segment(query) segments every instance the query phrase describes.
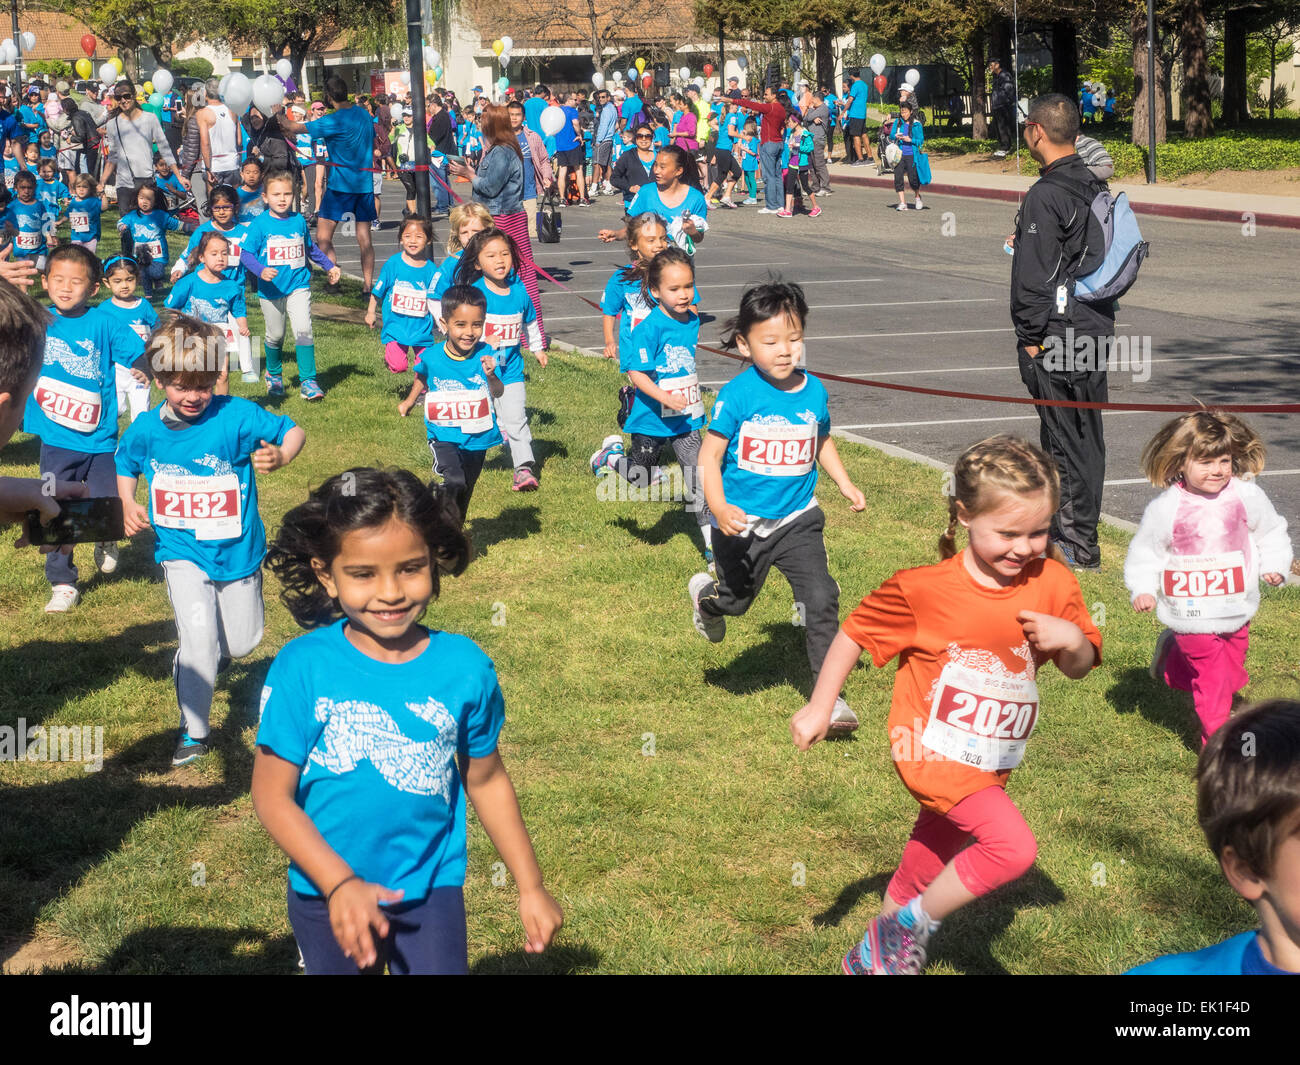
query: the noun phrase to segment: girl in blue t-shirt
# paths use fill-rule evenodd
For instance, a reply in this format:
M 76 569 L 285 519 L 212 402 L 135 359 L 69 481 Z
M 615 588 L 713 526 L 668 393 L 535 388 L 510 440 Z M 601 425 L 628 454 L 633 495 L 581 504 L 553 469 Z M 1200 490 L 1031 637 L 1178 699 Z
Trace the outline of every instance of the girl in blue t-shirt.
M 680 464 L 687 509 L 695 514 L 701 530 L 706 561 L 711 562 L 711 515 L 699 489 L 697 469 L 704 415 L 695 361 L 701 320 L 691 309 L 696 297 L 693 266 L 689 254 L 671 245 L 656 254 L 644 269 L 642 300 L 652 308 L 629 337 L 630 350 L 625 354 L 620 348 L 620 363 L 635 391 L 624 426 L 632 440 L 626 452 L 610 438 L 590 462 L 597 477 L 611 469 L 636 488 L 647 490 L 652 482 L 652 471 L 665 444 L 671 444 Z
M 758 204 L 756 175 L 759 163 L 759 146 L 757 125 L 753 122 L 747 122 L 744 127 L 743 135 L 738 143 L 737 153 L 746 184 L 747 199 L 742 201 L 743 205 L 752 206 Z
M 52 159 L 42 159 L 39 165 L 39 179 L 37 189 L 38 200 L 46 204 L 50 212 L 56 219 L 61 218 L 70 201 L 70 192 L 67 185 L 59 179 L 56 162 Z
M 239 199 L 238 222 L 247 223 L 265 211 L 266 205 L 262 195 L 263 173 L 261 165 L 257 160 L 249 159 L 242 164 L 240 173 L 241 183 L 237 190 Z
M 511 782 L 496 746 L 504 718 L 503 698 L 492 662 L 472 640 L 417 623 L 439 590 L 440 575 L 463 573 L 472 551 L 449 499 L 408 472 L 358 468 L 334 475 L 285 516 L 266 563 L 284 587 L 282 598 L 298 623 L 311 631 L 285 645 L 270 667 L 263 690 L 251 795 L 258 818 L 290 859 L 288 914 L 308 974 L 354 974 L 387 966 L 395 974 L 467 973 L 467 948 L 463 890 L 466 867 L 466 795 L 520 891 L 519 910 L 528 954 L 543 951 L 563 922 L 562 911 L 546 890 Z
M 164 210 L 156 209 L 157 192 L 151 185 L 144 185 L 137 192 L 137 204 L 136 209 L 122 216 L 118 223 L 119 234 L 130 234 L 131 253 L 140 267 L 140 275 L 145 297 L 150 298 L 153 294 L 156 283 L 162 281 L 166 274 L 169 255 L 166 232 L 182 230 L 182 223 Z M 124 250 L 127 243 L 124 239 Z
M 101 229 L 102 202 L 96 194 L 96 182 L 89 174 L 80 174 L 73 181 L 73 197 L 69 203 L 68 214 L 71 242 L 85 247 L 95 254 Z
M 430 311 L 435 321 L 441 317 L 440 300 L 445 291 L 454 283 L 455 273 L 464 250 L 474 235 L 493 226 L 493 220 L 489 211 L 482 204 L 467 202 L 453 206 L 448 216 L 449 233 L 445 248 L 446 255 L 439 265 L 431 295 Z
M 146 344 L 158 322 L 158 316 L 150 303 L 136 295 L 138 280 L 138 265 L 129 257 L 115 256 L 106 261 L 103 271 L 103 282 L 110 293 L 110 298 L 97 306 L 127 326 Z M 132 422 L 150 408 L 150 381 L 139 381 L 126 366 L 118 365 L 114 368 L 119 412 L 128 410 Z
M 434 341 L 435 323 L 430 311 L 430 302 L 438 277 L 438 268 L 427 256 L 433 233 L 431 221 L 413 215 L 404 220 L 399 235 L 400 252 L 386 261 L 373 287 L 365 320 L 370 329 L 375 329 L 377 308 L 383 303 L 383 328 L 381 334 L 386 364 L 392 373 L 401 373 L 410 368 L 412 355 L 417 361 Z
M 514 471 L 512 491 L 530 491 L 539 488 L 527 412 L 521 342 L 525 339 L 542 367 L 547 366 L 548 359 L 533 303 L 516 271 L 521 255 L 513 239 L 501 229 L 488 228 L 471 238 L 455 271 L 455 285 L 475 285 L 486 295 L 486 310 L 483 340 L 496 351 L 499 377 L 504 386 L 503 393 L 495 402 L 498 422 L 509 443 Z
M 676 145 L 669 145 L 658 150 L 652 169 L 654 184 L 644 184 L 626 211 L 627 218 L 646 212 L 656 213 L 666 220 L 669 239 L 690 254 L 694 253 L 696 241 L 700 240 L 708 229 L 708 207 L 702 191 L 687 183 L 685 174 L 696 165 L 692 156 Z M 619 230 L 601 229 L 597 235 L 604 242 L 626 239 L 626 228 Z
M 210 230 L 202 235 L 190 260 L 190 271 L 179 279 L 165 301 L 165 307 L 179 310 L 201 321 L 211 323 L 222 330 L 226 343 L 214 392 L 218 395 L 228 395 L 228 360 L 231 347 L 239 354 L 241 368 L 246 375 L 252 372 L 250 334 L 247 322 L 243 278 L 229 278 L 227 269 L 230 252 L 230 242 L 224 234 Z
M 504 442 L 493 413 L 492 398 L 499 398 L 505 389 L 496 374 L 496 357 L 492 347 L 482 342 L 487 307 L 485 294 L 475 287 L 454 285 L 444 295 L 439 329 L 447 336 L 445 342 L 423 349 L 415 368 L 415 380 L 407 397 L 397 407 L 405 418 L 422 394 L 429 445 L 433 454 L 434 470 L 454 497 L 463 521 L 488 450 Z
M 239 203 L 238 194 L 234 186 L 227 184 L 221 184 L 214 187 L 209 195 L 207 210 L 211 217 L 194 231 L 186 247 L 171 268 L 170 280 L 174 283 L 187 271 L 204 235 L 209 232 L 216 232 L 225 237 L 228 243 L 227 266 L 224 272 L 226 278 L 244 283 L 246 272 L 240 260 L 248 234 L 249 223 L 237 221 Z

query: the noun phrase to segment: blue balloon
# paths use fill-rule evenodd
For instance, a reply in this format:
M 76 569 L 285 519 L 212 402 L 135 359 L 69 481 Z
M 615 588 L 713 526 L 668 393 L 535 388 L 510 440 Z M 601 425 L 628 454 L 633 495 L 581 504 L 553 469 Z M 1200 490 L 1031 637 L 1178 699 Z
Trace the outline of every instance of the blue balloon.
M 509 86 L 509 79 L 505 76 L 501 76 L 497 82 L 497 87 L 499 91 L 505 91 Z

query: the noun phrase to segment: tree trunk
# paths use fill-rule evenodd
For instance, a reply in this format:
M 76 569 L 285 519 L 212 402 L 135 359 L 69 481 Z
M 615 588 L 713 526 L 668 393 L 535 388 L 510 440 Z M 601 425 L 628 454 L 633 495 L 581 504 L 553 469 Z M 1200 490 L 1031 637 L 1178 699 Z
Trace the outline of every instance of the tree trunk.
M 973 76 L 970 83 L 972 130 L 972 138 L 976 140 L 988 140 L 986 73 L 986 37 L 984 29 L 977 29 L 967 43 L 966 49 Z
M 835 79 L 833 46 L 834 36 L 831 30 L 823 28 L 816 31 L 814 36 L 816 49 L 816 83 L 819 88 L 833 88 Z
M 1186 102 L 1184 121 L 1185 134 L 1190 138 L 1203 138 L 1213 135 L 1212 103 L 1209 81 L 1205 5 L 1205 0 L 1184 0 L 1181 11 L 1182 58 L 1184 66 L 1184 94 Z
M 594 71 L 602 71 L 603 50 L 599 33 L 597 15 L 594 0 L 587 0 L 587 16 L 589 24 Z
M 1011 59 L 1012 41 L 1012 29 L 1010 19 L 1003 17 L 996 17 L 989 28 L 988 35 L 988 60 L 999 59 L 1004 70 L 1015 72 Z
M 1148 145 L 1148 125 L 1149 117 L 1147 81 L 1147 30 L 1145 13 L 1138 11 L 1133 14 L 1130 26 L 1133 49 L 1134 88 L 1133 115 L 1131 143 L 1145 149 Z M 1157 143 L 1164 143 L 1167 137 L 1166 114 L 1164 103 L 1165 88 L 1159 73 L 1161 67 L 1157 56 L 1157 68 L 1155 110 L 1155 138 Z
M 1079 74 L 1076 22 L 1069 19 L 1058 19 L 1051 24 L 1053 83 L 1053 91 L 1064 95 L 1071 100 L 1077 99 L 1079 86 Z
M 1277 52 L 1278 42 L 1270 39 L 1270 70 L 1269 81 L 1268 114 L 1269 121 L 1274 119 L 1275 103 L 1275 81 L 1277 62 Z
M 1232 128 L 1248 119 L 1247 102 L 1248 87 L 1246 66 L 1247 14 L 1244 10 L 1228 8 L 1224 17 L 1224 54 L 1222 122 Z

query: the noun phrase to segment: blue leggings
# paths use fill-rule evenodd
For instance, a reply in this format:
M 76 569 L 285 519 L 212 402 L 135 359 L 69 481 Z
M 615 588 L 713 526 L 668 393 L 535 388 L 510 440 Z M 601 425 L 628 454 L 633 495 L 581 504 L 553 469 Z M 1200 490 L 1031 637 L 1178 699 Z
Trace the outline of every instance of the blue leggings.
M 288 890 L 288 915 L 308 975 L 350 975 L 382 973 L 386 963 L 393 975 L 464 975 L 468 973 L 466 922 L 462 887 L 434 888 L 426 899 L 384 907 L 389 921 L 389 932 L 378 948 L 379 959 L 374 967 L 364 970 L 344 954 L 333 934 L 324 897 L 299 895 L 291 886 Z

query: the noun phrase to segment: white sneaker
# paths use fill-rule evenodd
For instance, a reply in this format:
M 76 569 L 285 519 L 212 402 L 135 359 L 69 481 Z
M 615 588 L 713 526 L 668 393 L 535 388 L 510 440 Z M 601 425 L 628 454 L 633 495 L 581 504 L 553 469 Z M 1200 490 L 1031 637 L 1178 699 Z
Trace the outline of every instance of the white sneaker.
M 771 215 L 780 214 L 779 209 L 777 210 L 769 209 L 765 207 L 759 209 L 758 214 L 773 214 Z
M 726 630 L 726 617 L 715 617 L 703 615 L 699 608 L 699 596 L 704 589 L 714 583 L 714 579 L 709 573 L 697 573 L 688 582 L 688 592 L 693 608 L 693 620 L 696 630 L 712 642 L 717 643 L 724 639 Z
M 759 201 L 755 198 L 749 197 L 742 201 L 742 206 L 753 206 L 757 205 Z
M 913 205 L 913 209 L 918 210 L 923 210 L 924 208 L 922 201 L 918 197 Z
M 45 608 L 45 613 L 66 613 L 79 602 L 79 593 L 75 586 L 69 585 L 54 585 L 52 596 Z
M 94 562 L 99 571 L 105 574 L 112 574 L 117 569 L 120 550 L 117 543 L 101 542 L 94 547 Z
M 856 730 L 859 726 L 858 718 L 842 697 L 837 697 L 832 714 L 829 729 L 830 734 L 846 734 Z
M 605 182 L 602 187 L 602 191 L 607 196 L 611 196 L 616 195 L 617 190 L 609 182 Z
M 896 210 L 901 211 L 906 211 L 909 209 L 905 203 L 900 203 L 896 206 Z

